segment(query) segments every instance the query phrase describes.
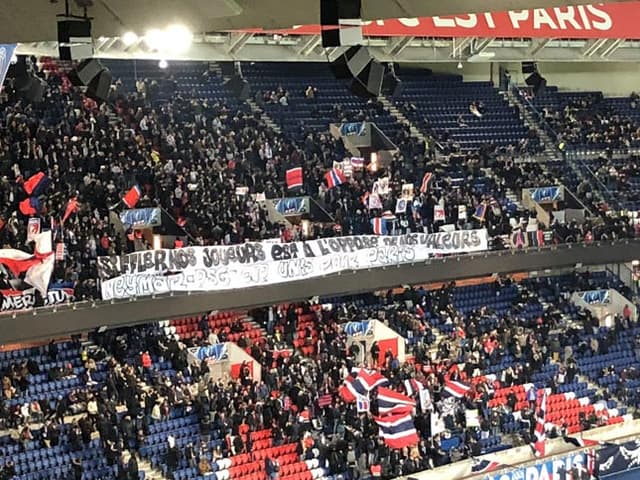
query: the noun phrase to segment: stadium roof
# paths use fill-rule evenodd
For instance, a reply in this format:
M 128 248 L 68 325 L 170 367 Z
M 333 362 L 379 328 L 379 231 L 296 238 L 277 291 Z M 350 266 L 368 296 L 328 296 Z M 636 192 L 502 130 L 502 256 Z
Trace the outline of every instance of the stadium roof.
M 142 34 L 151 28 L 163 28 L 168 24 L 181 23 L 197 34 L 236 29 L 257 28 L 287 28 L 295 25 L 316 24 L 319 19 L 319 0 L 296 0 L 287 2 L 280 0 L 182 0 L 178 2 L 171 0 L 93 0 L 88 12 L 93 19 L 93 37 L 116 37 L 130 31 Z M 449 0 L 445 1 L 423 0 L 363 0 L 363 19 L 370 20 L 393 18 L 406 18 L 490 11 L 517 10 L 529 8 L 575 5 L 590 3 L 584 0 L 495 0 L 491 2 L 480 2 L 472 0 Z M 51 41 L 57 38 L 56 15 L 64 12 L 64 2 L 60 0 L 4 0 L 0 15 L 0 21 L 3 27 L 0 31 L 0 42 L 26 42 Z M 81 13 L 76 0 L 70 0 L 75 14 Z

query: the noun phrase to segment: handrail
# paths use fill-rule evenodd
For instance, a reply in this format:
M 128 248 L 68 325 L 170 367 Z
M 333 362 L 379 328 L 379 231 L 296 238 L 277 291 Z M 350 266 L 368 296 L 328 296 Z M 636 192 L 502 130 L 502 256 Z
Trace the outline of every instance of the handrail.
M 565 158 L 570 158 L 572 161 L 577 163 L 579 167 L 587 171 L 588 173 L 596 182 L 603 198 L 608 202 L 615 205 L 618 211 L 622 209 L 616 197 L 598 177 L 588 164 L 581 159 L 578 155 L 571 156 L 573 146 L 568 146 L 569 151 L 562 151 L 566 153 Z M 557 133 L 540 112 L 524 94 L 521 88 L 514 83 L 510 82 L 511 89 L 518 98 L 525 103 L 525 108 L 528 108 L 534 115 L 538 123 L 542 126 L 544 131 L 556 142 L 560 137 Z

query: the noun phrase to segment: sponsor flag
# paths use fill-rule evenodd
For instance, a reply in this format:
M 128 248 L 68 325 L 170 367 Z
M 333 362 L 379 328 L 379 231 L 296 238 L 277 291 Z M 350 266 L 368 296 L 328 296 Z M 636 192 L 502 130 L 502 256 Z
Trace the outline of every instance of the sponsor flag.
M 420 192 L 424 194 L 428 191 L 429 186 L 434 175 L 430 172 L 428 172 L 424 174 L 421 184 L 420 188 Z
M 345 176 L 341 171 L 334 168 L 325 173 L 325 179 L 328 187 L 331 189 L 339 185 L 343 184 L 346 180 Z
M 66 206 L 63 218 L 62 219 L 61 223 L 64 224 L 67 219 L 73 214 L 78 212 L 79 210 L 79 203 L 76 197 L 71 197 L 73 198 L 70 198 Z
M 141 190 L 139 186 L 135 185 L 125 194 L 122 200 L 125 205 L 130 209 L 135 207 L 141 197 Z
M 297 168 L 288 169 L 286 172 L 286 183 L 288 189 L 301 188 L 303 185 L 303 171 L 302 167 L 295 167 Z
M 416 445 L 419 441 L 418 436 L 411 414 L 400 414 L 396 415 L 391 415 L 383 417 L 373 417 L 378 425 L 380 435 L 384 440 L 385 444 L 391 448 L 400 449 Z
M 446 379 L 445 384 L 444 391 L 450 395 L 457 398 L 461 398 L 465 396 L 467 392 L 471 389 L 471 386 L 459 381 L 450 380 Z
M 538 412 L 536 414 L 536 423 L 534 433 L 534 439 L 532 446 L 536 457 L 541 457 L 545 455 L 545 444 L 546 436 L 545 427 L 547 394 L 545 389 L 544 395 L 543 394 Z
M 50 183 L 50 180 L 48 176 L 42 172 L 39 172 L 30 177 L 28 180 L 26 180 L 23 186 L 25 191 L 29 195 L 38 196 L 42 194 Z
M 472 473 L 488 473 L 498 469 L 502 467 L 501 463 L 484 459 L 482 460 L 474 459 L 471 469 Z
M 19 209 L 22 214 L 26 216 L 30 216 L 37 215 L 40 210 L 40 203 L 37 197 L 29 197 L 19 203 Z
M 27 228 L 27 242 L 35 241 L 37 237 L 41 232 L 41 222 L 40 218 L 29 218 Z
M 371 222 L 373 233 L 377 235 L 387 235 L 387 223 L 385 219 L 378 217 L 371 219 Z
M 589 447 L 601 445 L 603 444 L 603 442 L 581 438 L 564 436 L 563 439 L 566 443 L 573 445 L 577 447 Z
M 416 405 L 416 401 L 405 395 L 384 387 L 378 387 L 378 409 L 380 414 L 394 414 L 392 415 L 411 413 Z
M 486 202 L 481 202 L 476 208 L 473 217 L 482 223 L 485 219 L 486 212 L 487 210 L 487 206 Z

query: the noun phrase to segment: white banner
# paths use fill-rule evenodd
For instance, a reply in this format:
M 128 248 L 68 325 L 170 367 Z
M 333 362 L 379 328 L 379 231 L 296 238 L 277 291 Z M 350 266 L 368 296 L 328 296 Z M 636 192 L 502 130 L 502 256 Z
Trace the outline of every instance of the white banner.
M 36 290 L 32 288 L 23 291 L 7 290 L 2 291 L 2 298 L 1 311 L 19 310 L 32 308 L 36 306 Z M 48 291 L 46 298 L 43 299 L 45 306 L 63 304 L 74 300 L 74 289 L 65 288 L 63 289 L 53 289 Z
M 423 261 L 435 255 L 467 253 L 487 250 L 488 246 L 488 235 L 485 229 L 464 231 L 444 232 L 430 234 L 416 233 L 398 236 L 386 236 L 368 235 L 333 238 L 283 244 L 257 242 L 228 246 L 193 247 L 171 250 L 150 250 L 122 256 L 101 257 L 97 260 L 103 300 L 174 292 L 218 291 L 262 286 L 320 277 L 348 270 L 358 270 Z

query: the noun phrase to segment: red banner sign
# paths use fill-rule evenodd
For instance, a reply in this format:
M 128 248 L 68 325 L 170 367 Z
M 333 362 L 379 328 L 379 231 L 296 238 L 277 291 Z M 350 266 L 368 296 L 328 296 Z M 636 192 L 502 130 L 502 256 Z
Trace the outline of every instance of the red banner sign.
M 450 38 L 455 37 L 539 38 L 568 38 L 575 39 L 608 38 L 640 39 L 640 2 L 624 2 L 626 3 L 598 4 L 490 13 L 435 17 L 394 19 L 364 22 L 364 35 L 372 37 L 405 36 Z M 257 33 L 273 33 L 293 35 L 310 35 L 320 33 L 321 25 L 308 25 L 279 30 L 269 30 L 251 29 L 243 31 Z

